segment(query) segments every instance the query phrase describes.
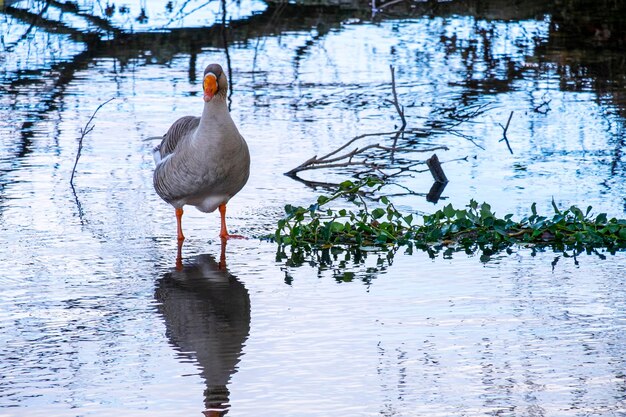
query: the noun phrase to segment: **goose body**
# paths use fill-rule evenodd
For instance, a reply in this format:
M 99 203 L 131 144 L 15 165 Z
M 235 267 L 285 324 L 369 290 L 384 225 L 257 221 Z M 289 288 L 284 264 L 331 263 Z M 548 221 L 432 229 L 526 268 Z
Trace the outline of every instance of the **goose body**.
M 225 208 L 229 200 L 243 188 L 249 178 L 250 156 L 246 142 L 239 132 L 229 113 L 226 101 L 228 83 L 222 68 L 216 64 L 211 64 L 204 71 L 204 107 L 201 117 L 187 116 L 180 118 L 168 129 L 161 142 L 153 151 L 156 166 L 153 179 L 155 189 L 158 195 L 175 208 L 178 224 L 178 239 L 183 240 L 181 221 L 183 206 L 190 205 L 206 213 L 212 212 L 219 208 L 222 219 L 221 238 L 233 237 L 226 231 Z

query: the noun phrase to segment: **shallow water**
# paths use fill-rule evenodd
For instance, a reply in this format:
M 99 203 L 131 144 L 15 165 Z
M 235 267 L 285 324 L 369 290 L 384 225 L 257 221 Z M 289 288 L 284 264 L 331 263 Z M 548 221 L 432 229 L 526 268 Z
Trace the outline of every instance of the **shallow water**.
M 549 15 L 536 19 L 491 20 L 461 15 L 386 20 L 371 22 L 324 15 L 317 25 L 268 33 L 229 45 L 233 116 L 252 151 L 252 174 L 248 184 L 229 204 L 229 228 L 251 239 L 230 241 L 225 249 L 227 270 L 219 270 L 218 216 L 185 210 L 184 271 L 175 271 L 176 242 L 174 212 L 152 190 L 152 143 L 142 140 L 163 133 L 178 116 L 200 113 L 199 79 L 188 67 L 195 61 L 198 74 L 208 62 L 227 62 L 223 49 L 201 45 L 193 59 L 186 51 L 163 51 L 167 46 L 125 55 L 116 50 L 85 53 L 92 46 L 37 28 L 0 59 L 4 74 L 0 94 L 0 244 L 4 272 L 0 274 L 0 416 L 201 415 L 201 411 L 229 409 L 228 415 L 331 416 L 511 415 L 626 415 L 626 355 L 625 254 L 594 254 L 568 258 L 551 252 L 520 248 L 482 263 L 479 255 L 430 259 L 425 253 L 368 254 L 365 260 L 347 259 L 340 253 L 329 265 L 311 261 L 297 267 L 277 257 L 275 244 L 256 238 L 271 232 L 286 203 L 308 205 L 321 191 L 281 175 L 315 154 L 325 154 L 358 134 L 393 130 L 399 119 L 390 103 L 390 64 L 395 66 L 399 98 L 411 127 L 427 128 L 480 105 L 486 110 L 449 131 L 428 137 L 425 146 L 447 145 L 450 151 L 437 151 L 450 182 L 435 206 L 424 198 L 433 183 L 427 171 L 397 181 L 417 193 L 393 198 L 402 211 L 429 212 L 449 202 L 462 207 L 471 199 L 490 202 L 499 214 L 525 215 L 532 201 L 545 213 L 553 200 L 564 208 L 573 203 L 624 218 L 623 74 L 610 64 L 617 53 L 607 45 L 591 59 L 560 44 Z M 81 130 L 100 103 L 115 98 L 99 110 L 77 166 L 74 192 L 68 184 Z M 9 15 L 0 15 L 5 48 L 30 26 Z M 351 171 L 303 173 L 302 178 L 330 182 L 348 179 Z M 514 115 L 507 133 L 514 154 L 501 142 L 502 128 L 512 110 Z M 422 160 L 425 154 L 409 154 L 407 158 Z

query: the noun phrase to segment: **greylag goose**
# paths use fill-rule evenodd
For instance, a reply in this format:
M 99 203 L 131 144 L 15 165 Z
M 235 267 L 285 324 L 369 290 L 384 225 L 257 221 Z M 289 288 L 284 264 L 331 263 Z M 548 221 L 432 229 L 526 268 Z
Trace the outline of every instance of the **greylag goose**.
M 185 240 L 182 230 L 183 205 L 191 205 L 204 213 L 214 212 L 218 207 L 221 217 L 220 238 L 240 237 L 228 233 L 225 219 L 226 205 L 231 198 L 244 187 L 249 177 L 250 157 L 248 148 L 231 117 L 226 102 L 228 82 L 221 65 L 211 64 L 204 70 L 203 85 L 204 108 L 201 117 L 185 116 L 175 121 L 165 134 L 160 144 L 154 148 L 153 154 L 156 165 L 153 178 L 154 188 L 160 197 L 175 208 L 178 242 Z

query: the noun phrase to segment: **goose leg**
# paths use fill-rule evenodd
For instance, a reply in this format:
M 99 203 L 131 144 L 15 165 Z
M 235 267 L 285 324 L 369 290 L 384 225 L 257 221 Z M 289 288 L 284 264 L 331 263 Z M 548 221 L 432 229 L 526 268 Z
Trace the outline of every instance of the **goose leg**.
M 226 225 L 226 204 L 222 204 L 219 206 L 219 210 L 221 218 L 221 225 L 220 238 L 225 239 L 235 238 L 236 239 L 244 239 L 244 236 L 236 235 L 232 235 L 228 233 Z
M 181 208 L 176 208 L 175 210 L 177 221 L 177 238 L 179 242 L 182 242 L 185 238 L 182 232 L 182 221 L 183 209 Z
M 224 239 L 228 238 L 229 236 L 228 232 L 227 232 L 225 215 L 226 213 L 226 206 L 225 204 L 221 204 L 220 206 L 219 204 L 219 210 L 221 218 L 221 226 L 220 237 Z

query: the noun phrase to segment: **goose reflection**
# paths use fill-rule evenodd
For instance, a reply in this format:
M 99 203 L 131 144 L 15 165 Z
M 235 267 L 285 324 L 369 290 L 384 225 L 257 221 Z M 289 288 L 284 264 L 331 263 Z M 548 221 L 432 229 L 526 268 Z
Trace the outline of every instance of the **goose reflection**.
M 208 417 L 224 416 L 228 412 L 229 392 L 227 386 L 231 377 L 235 372 L 242 353 L 243 345 L 248 336 L 250 328 L 250 299 L 247 289 L 225 268 L 225 242 L 223 242 L 220 262 L 208 254 L 199 255 L 186 264 L 178 263 L 176 269 L 164 275 L 158 282 L 155 297 L 159 303 L 158 309 L 165 319 L 167 336 L 170 341 L 185 358 L 190 358 L 199 364 L 207 388 L 204 393 L 205 408 L 204 415 Z

